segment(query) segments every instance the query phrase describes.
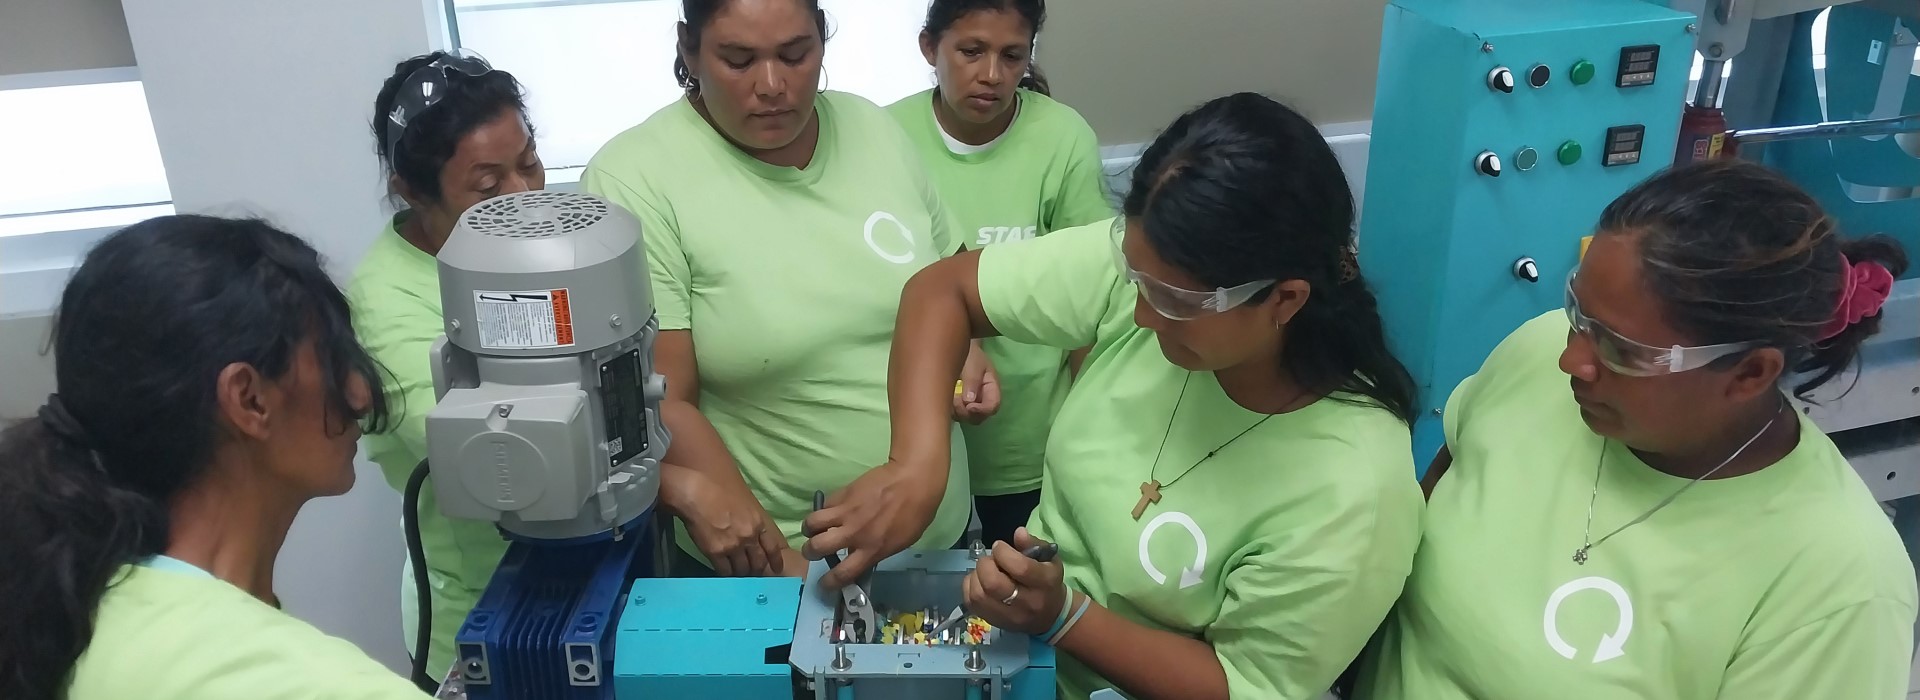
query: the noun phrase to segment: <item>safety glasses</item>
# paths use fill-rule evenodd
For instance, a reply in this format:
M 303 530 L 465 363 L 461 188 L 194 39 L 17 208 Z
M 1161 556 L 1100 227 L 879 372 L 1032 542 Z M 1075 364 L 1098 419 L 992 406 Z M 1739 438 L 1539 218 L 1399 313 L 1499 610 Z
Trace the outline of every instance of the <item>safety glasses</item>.
M 1118 217 L 1112 224 L 1112 250 L 1117 267 L 1136 287 L 1141 295 L 1156 312 L 1171 320 L 1186 321 L 1230 310 L 1247 302 L 1253 295 L 1274 284 L 1277 280 L 1258 280 L 1226 288 L 1216 288 L 1210 291 L 1190 290 L 1160 281 L 1131 267 L 1125 257 L 1122 246 L 1125 230 L 1125 217 Z
M 1652 346 L 1627 338 L 1584 314 L 1573 291 L 1573 284 L 1578 269 L 1568 275 L 1564 302 L 1565 312 L 1572 329 L 1590 340 L 1599 360 L 1612 371 L 1629 376 L 1645 377 L 1684 372 L 1704 367 L 1718 359 L 1758 347 L 1760 343 L 1746 342 L 1687 347 L 1677 345 L 1664 348 Z
M 410 73 L 396 94 L 393 107 L 388 114 L 384 130 L 388 154 L 394 154 L 409 122 L 442 100 L 448 92 L 450 75 L 455 72 L 471 77 L 479 77 L 493 70 L 488 62 L 476 53 L 462 49 L 449 53 Z

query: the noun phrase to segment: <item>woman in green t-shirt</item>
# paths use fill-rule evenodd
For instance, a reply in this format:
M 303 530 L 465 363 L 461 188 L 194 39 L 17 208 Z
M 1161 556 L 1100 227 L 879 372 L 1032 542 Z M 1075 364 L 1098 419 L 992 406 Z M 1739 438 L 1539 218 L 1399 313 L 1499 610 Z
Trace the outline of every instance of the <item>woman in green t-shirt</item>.
M 353 336 L 348 304 L 309 244 L 262 222 L 184 215 L 151 219 L 112 234 L 88 253 L 62 294 L 52 333 L 57 391 L 34 417 L 0 431 L 0 695 L 11 700 L 425 700 L 426 695 L 352 645 L 283 613 L 273 589 L 276 558 L 299 511 L 312 499 L 344 494 L 353 486 L 360 421 L 377 431 L 388 421 L 379 370 Z
M 373 144 L 387 175 L 388 192 L 403 206 L 373 240 L 347 286 L 356 311 L 354 327 L 369 351 L 390 374 L 387 399 L 396 411 L 393 430 L 364 438 L 366 450 L 394 490 L 404 492 L 411 472 L 427 457 L 425 419 L 436 403 L 430 348 L 445 333 L 435 257 L 466 209 L 490 197 L 544 188 L 544 173 L 518 81 L 508 72 L 495 69 L 477 56 L 436 52 L 400 61 L 377 93 L 373 113 Z M 410 561 L 401 588 L 402 625 L 410 652 L 415 652 L 419 604 L 432 606 L 427 659 L 417 661 L 432 678 L 442 677 L 454 663 L 454 639 L 508 547 L 493 522 L 449 518 L 440 512 L 433 488 L 423 488 L 417 506 L 429 601 L 420 601 Z
M 1413 380 L 1388 349 L 1375 303 L 1353 257 L 1353 200 L 1330 146 L 1306 118 L 1263 96 L 1242 94 L 1217 99 L 1177 119 L 1142 155 L 1124 203 L 1124 217 L 957 256 L 920 272 L 904 291 L 891 375 L 896 464 L 906 468 L 945 460 L 947 395 L 969 337 L 998 336 L 1059 349 L 1092 348 L 1052 430 L 1040 506 L 1012 543 L 998 543 L 965 582 L 965 603 L 993 624 L 1058 645 L 1060 693 L 1076 700 L 1108 686 L 1144 699 L 1276 698 L 1310 700 L 1326 690 L 1361 649 L 1399 594 L 1417 545 L 1422 504 L 1412 473 L 1409 420 L 1414 404 Z M 1021 553 L 1043 540 L 1059 545 L 1055 563 L 1041 563 Z
M 1565 306 L 1519 328 L 1453 393 L 1444 412 L 1446 445 L 1425 478 L 1431 494 L 1423 543 L 1403 597 L 1362 672 L 1361 698 L 1441 700 L 1472 698 L 1834 698 L 1888 700 L 1907 697 L 1915 611 L 1915 574 L 1901 541 L 1863 482 L 1821 429 L 1789 403 L 1841 377 L 1880 325 L 1879 308 L 1907 261 L 1896 243 L 1884 236 L 1845 240 L 1812 197 L 1764 166 L 1732 159 L 1671 169 L 1633 188 L 1606 208 L 1578 271 L 1566 281 Z
M 945 548 L 957 544 L 969 518 L 966 463 L 875 469 L 888 455 L 885 374 L 899 291 L 910 274 L 958 248 L 944 210 L 904 133 L 883 110 L 857 95 L 821 90 L 827 21 L 816 0 L 683 0 L 676 72 L 686 95 L 607 143 L 589 162 L 582 187 L 633 212 L 641 221 L 660 332 L 655 360 L 669 387 L 661 412 L 674 438 L 668 460 L 708 479 L 728 505 L 712 523 L 730 534 L 767 540 L 724 562 L 705 556 L 716 572 L 802 574 L 805 564 L 785 546 L 798 543 L 816 491 L 829 491 L 824 529 L 851 551 L 826 581 L 836 586 L 908 546 Z M 697 538 L 680 537 L 682 552 L 709 555 Z M 958 371 L 946 381 L 950 399 Z
M 1091 127 L 1071 108 L 1050 98 L 1046 84 L 1032 58 L 1033 45 L 1047 18 L 1044 0 L 935 0 L 930 6 L 919 46 L 937 76 L 938 87 L 905 98 L 888 108 L 916 145 L 944 201 L 960 225 L 961 241 L 969 250 L 1111 218 L 1113 211 L 1104 188 L 1097 142 Z M 999 401 L 998 412 L 989 420 L 964 426 L 975 503 L 985 543 L 1011 539 L 1014 528 L 1024 525 L 1039 499 L 1043 454 L 1052 422 L 1071 382 L 1068 351 L 992 337 L 981 342 L 992 365 L 973 362 L 962 372 L 966 385 L 955 401 Z

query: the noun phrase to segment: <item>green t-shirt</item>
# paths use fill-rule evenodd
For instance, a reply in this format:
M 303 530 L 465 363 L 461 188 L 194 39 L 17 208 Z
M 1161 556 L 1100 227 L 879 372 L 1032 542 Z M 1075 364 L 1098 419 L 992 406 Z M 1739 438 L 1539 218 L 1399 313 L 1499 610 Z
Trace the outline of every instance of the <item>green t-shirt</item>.
M 1915 609 L 1915 572 L 1891 523 L 1830 440 L 1809 421 L 1800 419 L 1800 442 L 1782 461 L 1753 474 L 1699 483 L 1652 516 L 1593 548 L 1585 566 L 1573 563 L 1591 500 L 1595 539 L 1640 516 L 1688 482 L 1650 468 L 1616 442 L 1600 465 L 1602 440 L 1585 427 L 1557 361 L 1569 330 L 1563 314 L 1556 310 L 1515 330 L 1450 398 L 1443 423 L 1454 462 L 1431 496 L 1424 541 L 1402 600 L 1365 667 L 1362 698 L 1451 700 L 1473 698 L 1804 699 L 1890 700 L 1907 697 Z
M 901 129 L 882 109 L 855 95 L 824 91 L 815 103 L 821 133 L 814 157 L 806 169 L 778 167 L 756 160 L 727 141 L 682 99 L 610 141 L 588 164 L 582 187 L 631 211 L 641 220 L 660 329 L 692 331 L 699 373 L 700 408 L 726 443 L 748 485 L 796 548 L 803 540 L 799 525 L 811 509 L 814 490 L 836 490 L 886 460 L 891 437 L 887 397 L 888 360 L 900 294 L 911 274 L 958 248 L 944 210 Z M 964 446 L 958 439 L 945 498 L 917 547 L 942 548 L 955 544 L 970 519 Z M 682 529 L 681 547 L 698 555 Z
M 1082 373 L 1059 414 L 1049 440 L 1041 502 L 1030 524 L 1036 536 L 1058 543 L 1068 585 L 1136 623 L 1204 639 L 1218 654 L 1234 697 L 1284 700 L 1317 698 L 1356 657 L 1400 593 L 1418 544 L 1422 501 L 1412 470 L 1409 428 L 1376 404 L 1326 398 L 1294 412 L 1273 416 L 1235 440 L 1263 417 L 1232 402 L 1210 373 L 1190 373 L 1166 361 L 1154 333 L 1133 324 L 1136 292 L 1113 263 L 1109 222 L 1101 222 L 983 251 L 979 269 L 980 300 L 997 330 L 1014 340 L 1060 348 L 1093 346 Z M 1059 661 L 1060 688 L 1067 698 L 1084 698 L 1109 683 L 1064 654 Z M 1162 482 L 1161 498 L 1137 521 L 1130 517 L 1149 478 Z
M 329 636 L 302 621 L 273 608 L 232 585 L 186 565 L 163 561 L 154 564 L 126 567 L 104 595 L 97 610 L 93 637 L 75 667 L 66 700 L 424 700 L 427 696 L 349 642 Z
M 906 98 L 887 108 L 915 143 L 947 208 L 953 212 L 966 247 L 975 249 L 1003 241 L 1030 238 L 1066 228 L 1109 219 L 1114 216 L 1104 188 L 1097 140 L 1092 129 L 1076 111 L 1046 96 L 1018 89 L 1017 116 L 1006 131 L 991 144 L 955 152 L 933 114 L 933 89 Z M 997 495 L 1029 491 L 1040 487 L 1043 455 L 1050 426 L 1071 385 L 1065 350 L 1018 343 L 1002 337 L 982 341 L 1002 386 L 1002 402 L 997 414 L 980 425 L 962 426 L 971 460 L 972 491 L 977 495 Z
M 396 418 L 389 433 L 365 436 L 362 441 L 370 459 L 377 463 L 393 488 L 402 492 L 412 470 L 426 455 L 425 419 L 436 403 L 429 353 L 433 342 L 444 333 L 436 260 L 398 235 L 391 223 L 375 240 L 353 275 L 347 291 L 359 340 L 390 374 L 386 379 L 389 407 Z M 420 492 L 419 521 L 433 605 L 433 631 L 427 669 L 436 676 L 451 668 L 455 658 L 454 638 L 508 547 L 492 522 L 451 519 L 441 513 L 431 483 Z M 403 621 L 409 641 L 416 623 L 414 589 L 410 581 L 402 581 Z

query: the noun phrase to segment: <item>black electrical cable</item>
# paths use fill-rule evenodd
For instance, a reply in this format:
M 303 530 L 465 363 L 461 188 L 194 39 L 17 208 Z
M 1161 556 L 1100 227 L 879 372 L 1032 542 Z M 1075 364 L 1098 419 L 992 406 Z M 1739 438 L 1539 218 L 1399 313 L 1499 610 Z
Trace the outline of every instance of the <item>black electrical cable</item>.
M 429 473 L 427 460 L 422 459 L 410 474 L 404 490 L 403 526 L 415 591 L 417 614 L 417 626 L 412 653 L 411 680 L 425 692 L 432 694 L 438 690 L 441 681 L 428 675 L 427 668 L 432 632 L 432 601 L 418 518 L 420 492 Z

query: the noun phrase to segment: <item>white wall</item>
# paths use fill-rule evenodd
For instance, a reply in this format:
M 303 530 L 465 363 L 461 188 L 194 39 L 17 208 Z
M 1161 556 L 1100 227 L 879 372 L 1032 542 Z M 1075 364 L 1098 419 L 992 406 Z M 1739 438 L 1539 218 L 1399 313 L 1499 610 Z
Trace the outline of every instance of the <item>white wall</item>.
M 48 72 L 119 68 L 134 66 L 133 54 L 128 45 L 128 33 L 118 0 L 0 0 L 0 76 Z
M 125 0 L 125 14 L 177 209 L 181 212 L 262 216 L 310 240 L 329 259 L 331 271 L 343 281 L 384 222 L 383 186 L 369 129 L 374 95 L 397 62 L 440 43 L 440 24 L 434 0 Z M 394 669 L 406 668 L 399 621 L 401 543 L 398 498 L 370 464 L 361 462 L 359 482 L 351 494 L 310 504 L 295 524 L 277 565 L 276 587 L 288 610 L 332 634 L 352 640 Z

